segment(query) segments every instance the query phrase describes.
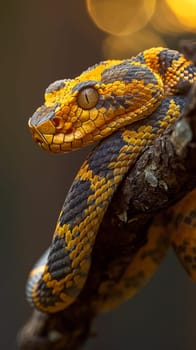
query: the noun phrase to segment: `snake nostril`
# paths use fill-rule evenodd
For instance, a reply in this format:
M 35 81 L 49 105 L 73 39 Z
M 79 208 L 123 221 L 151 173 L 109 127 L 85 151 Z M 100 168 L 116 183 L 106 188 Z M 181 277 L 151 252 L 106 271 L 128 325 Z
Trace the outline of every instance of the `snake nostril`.
M 34 135 L 34 139 L 36 143 L 41 144 L 41 139 L 38 137 L 40 136 Z
M 61 130 L 63 127 L 63 123 L 62 119 L 58 117 L 54 117 L 52 120 L 52 121 L 54 125 L 57 130 Z

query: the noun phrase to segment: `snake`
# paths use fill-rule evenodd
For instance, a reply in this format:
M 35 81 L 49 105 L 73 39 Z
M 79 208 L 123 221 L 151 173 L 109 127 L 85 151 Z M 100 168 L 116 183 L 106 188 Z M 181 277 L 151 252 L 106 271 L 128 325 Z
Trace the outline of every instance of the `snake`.
M 148 146 L 169 127 L 177 121 L 185 106 L 186 98 L 182 87 L 184 83 L 191 85 L 196 81 L 196 69 L 192 61 L 176 50 L 160 47 L 154 47 L 141 52 L 137 55 L 127 59 L 106 60 L 94 65 L 75 78 L 58 80 L 48 86 L 45 92 L 45 103 L 35 111 L 28 123 L 33 139 L 42 149 L 54 153 L 65 153 L 79 149 L 93 143 L 97 144 L 79 170 L 71 186 L 59 215 L 50 246 L 34 266 L 29 275 L 26 288 L 27 298 L 32 306 L 46 313 L 54 313 L 64 310 L 76 300 L 83 289 L 87 279 L 91 265 L 92 254 L 99 228 L 109 205 L 115 192 L 129 170 L 134 164 L 144 148 Z M 156 246 L 158 234 L 155 225 L 150 228 L 147 242 L 136 252 L 128 267 L 117 284 L 113 286 L 113 291 L 118 291 L 118 297 L 114 304 L 133 295 L 133 288 L 128 281 L 135 276 L 140 276 L 140 280 L 136 285 L 134 293 L 138 291 L 154 272 L 160 263 L 152 259 L 152 254 L 146 254 Z M 183 245 L 184 235 L 180 233 L 174 239 L 179 255 L 192 257 L 194 249 L 191 244 L 193 236 L 186 234 L 188 244 Z M 191 274 L 196 274 L 196 268 L 184 259 L 184 263 Z M 100 294 L 110 294 L 107 284 L 100 286 Z

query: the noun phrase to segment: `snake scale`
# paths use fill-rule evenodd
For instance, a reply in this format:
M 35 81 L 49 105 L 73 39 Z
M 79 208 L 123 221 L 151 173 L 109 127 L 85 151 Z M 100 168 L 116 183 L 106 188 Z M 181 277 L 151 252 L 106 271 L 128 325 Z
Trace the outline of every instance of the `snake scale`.
M 134 163 L 144 147 L 151 144 L 153 140 L 177 120 L 185 104 L 185 98 L 181 84 L 185 82 L 191 85 L 196 79 L 196 69 L 191 61 L 186 59 L 183 55 L 177 51 L 159 47 L 146 50 L 134 57 L 123 60 L 106 60 L 89 68 L 76 78 L 59 80 L 49 85 L 45 92 L 45 103 L 37 109 L 29 121 L 29 126 L 34 139 L 42 148 L 53 153 L 66 152 L 80 148 L 96 141 L 100 141 L 83 164 L 75 178 L 66 198 L 59 216 L 50 247 L 36 264 L 30 273 L 27 285 L 27 298 L 33 306 L 47 313 L 54 313 L 64 309 L 76 300 L 85 284 L 91 264 L 91 255 L 99 228 L 114 193 L 128 171 Z M 114 304 L 118 303 L 134 294 L 148 279 L 156 269 L 158 265 L 146 251 L 156 246 L 158 232 L 153 225 L 149 230 L 148 241 L 136 253 L 117 285 L 113 287 L 114 291 L 118 291 L 118 297 Z M 179 228 L 179 233 L 174 239 L 177 253 L 182 261 L 183 255 L 189 258 L 183 260 L 190 275 L 195 279 L 196 275 L 196 266 L 190 262 L 193 255 L 196 250 L 192 231 L 183 228 L 183 219 Z M 136 271 L 143 277 L 133 292 L 128 282 Z M 193 203 L 191 223 L 196 219 Z M 101 285 L 100 293 L 105 293 L 107 286 Z M 185 201 L 185 207 L 189 216 L 189 207 Z

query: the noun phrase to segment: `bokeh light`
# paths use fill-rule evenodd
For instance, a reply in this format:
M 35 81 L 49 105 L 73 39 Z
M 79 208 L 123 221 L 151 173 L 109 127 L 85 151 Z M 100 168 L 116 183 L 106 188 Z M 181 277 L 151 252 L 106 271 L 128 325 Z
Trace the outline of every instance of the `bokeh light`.
M 165 32 L 170 34 L 175 33 L 179 33 L 185 30 L 186 29 L 179 20 L 175 13 L 172 10 L 168 4 L 165 0 L 158 0 L 156 4 L 156 9 L 151 20 L 151 23 L 155 31 L 159 31 L 162 36 Z
M 102 43 L 103 56 L 107 58 L 113 57 L 118 58 L 123 58 L 153 46 L 167 46 L 163 38 L 168 35 L 178 36 L 184 33 L 196 32 L 196 0 L 114 0 L 86 0 L 86 6 L 89 15 L 98 28 L 107 33 Z
M 109 58 L 113 57 L 118 58 L 125 58 L 138 53 L 143 50 L 153 46 L 164 46 L 166 45 L 164 41 L 160 35 L 150 30 L 146 29 L 126 36 L 121 36 L 123 37 L 108 35 L 103 41 L 103 54 L 105 58 Z
M 196 0 L 166 0 L 166 2 L 173 12 L 175 14 L 182 25 L 190 29 L 192 29 L 196 30 Z
M 121 36 L 136 32 L 145 26 L 153 15 L 155 8 L 156 0 L 120 0 L 106 0 L 102 1 L 98 0 L 86 0 L 87 7 L 89 14 L 97 26 L 99 28 L 104 31 L 113 35 L 117 35 Z

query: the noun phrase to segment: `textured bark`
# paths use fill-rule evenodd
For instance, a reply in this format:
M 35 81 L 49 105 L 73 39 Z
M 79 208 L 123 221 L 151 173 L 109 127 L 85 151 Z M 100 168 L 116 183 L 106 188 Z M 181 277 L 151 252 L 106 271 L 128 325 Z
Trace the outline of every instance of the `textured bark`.
M 46 315 L 34 310 L 30 319 L 19 334 L 18 343 L 21 350 L 78 350 L 91 334 L 91 324 L 97 313 L 96 305 L 100 297 L 97 292 L 100 282 L 107 278 L 106 274 L 111 263 L 124 267 L 145 239 L 148 227 L 153 217 L 158 214 L 165 220 L 168 214 L 167 209 L 196 186 L 196 160 L 195 156 L 196 140 L 196 84 L 191 87 L 185 83 L 182 87 L 183 94 L 187 93 L 187 104 L 182 114 L 176 123 L 167 130 L 162 136 L 158 137 L 150 147 L 145 148 L 135 164 L 130 170 L 114 197 L 100 228 L 93 252 L 91 268 L 87 282 L 78 299 L 64 311 L 53 315 Z M 196 63 L 196 45 L 183 41 L 182 46 L 184 53 Z M 139 217 L 139 224 L 131 221 L 133 217 Z

